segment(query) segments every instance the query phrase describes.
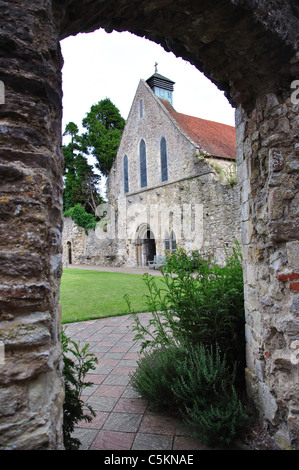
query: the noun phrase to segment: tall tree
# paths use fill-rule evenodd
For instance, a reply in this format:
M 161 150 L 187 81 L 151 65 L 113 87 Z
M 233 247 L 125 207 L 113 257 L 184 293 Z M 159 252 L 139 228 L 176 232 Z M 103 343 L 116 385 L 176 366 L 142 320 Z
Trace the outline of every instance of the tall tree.
M 83 134 L 84 143 L 88 148 L 90 153 L 95 157 L 96 161 L 95 166 L 103 175 L 107 176 L 111 168 L 116 155 L 121 137 L 125 124 L 125 119 L 121 116 L 117 107 L 111 102 L 109 98 L 106 98 L 91 106 L 90 110 L 87 114 L 82 123 L 87 132 Z
M 86 155 L 87 150 L 83 138 L 78 134 L 79 130 L 75 123 L 69 122 L 65 129 L 64 136 L 71 135 L 71 140 L 68 145 L 63 145 L 64 165 L 64 187 L 63 202 L 64 210 L 69 209 L 77 204 L 81 204 L 87 212 L 95 213 L 96 207 L 103 201 L 99 193 L 97 186 L 100 180 L 100 176 L 94 172 L 93 166 L 89 164 Z

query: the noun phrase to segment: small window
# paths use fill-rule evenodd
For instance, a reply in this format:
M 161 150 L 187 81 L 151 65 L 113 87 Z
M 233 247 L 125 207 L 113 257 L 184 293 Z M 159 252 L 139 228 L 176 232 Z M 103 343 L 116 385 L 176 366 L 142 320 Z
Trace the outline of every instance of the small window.
M 140 118 L 144 117 L 143 116 L 143 100 L 140 100 L 139 105 L 139 110 Z
M 166 141 L 164 137 L 161 140 L 160 145 L 161 163 L 161 170 L 162 182 L 168 180 L 167 158 L 167 156 Z
M 171 234 L 170 238 L 168 233 L 165 234 L 164 239 L 164 248 L 167 253 L 173 253 L 177 250 L 177 246 L 175 234 L 173 230 L 172 229 Z
M 140 171 L 141 187 L 146 187 L 147 185 L 147 175 L 146 156 L 146 146 L 144 140 L 142 139 L 140 143 Z
M 124 173 L 124 191 L 125 193 L 129 192 L 129 183 L 128 166 L 128 158 L 126 154 L 124 157 L 123 165 Z
M 170 234 L 166 233 L 164 239 L 164 248 L 167 253 L 171 252 L 170 251 L 170 242 L 169 235 Z

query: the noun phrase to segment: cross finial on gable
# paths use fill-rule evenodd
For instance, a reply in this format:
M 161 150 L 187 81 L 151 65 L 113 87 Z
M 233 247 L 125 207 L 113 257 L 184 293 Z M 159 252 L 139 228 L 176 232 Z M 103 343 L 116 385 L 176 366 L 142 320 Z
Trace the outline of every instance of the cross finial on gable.
M 155 62 L 155 72 L 156 74 L 158 70 L 157 69 L 158 64 L 159 63 Z

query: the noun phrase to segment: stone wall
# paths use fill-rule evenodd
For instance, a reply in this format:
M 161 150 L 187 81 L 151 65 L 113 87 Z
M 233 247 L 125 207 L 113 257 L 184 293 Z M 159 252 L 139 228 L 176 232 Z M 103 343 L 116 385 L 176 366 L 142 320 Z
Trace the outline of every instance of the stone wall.
M 63 186 L 62 175 L 63 159 L 61 153 L 61 72 L 62 60 L 58 41 L 59 31 L 53 22 L 51 2 L 0 2 L 1 30 L 1 76 L 5 89 L 5 103 L 0 105 L 1 134 L 0 179 L 0 340 L 5 346 L 0 368 L 0 449 L 62 449 L 62 407 L 64 396 L 60 335 L 61 331 L 61 313 L 58 301 L 61 271 L 62 191 Z
M 237 187 L 231 188 L 227 185 L 219 183 L 217 179 L 210 174 L 206 174 L 201 177 L 192 178 L 156 188 L 150 188 L 146 191 L 139 192 L 123 198 L 119 205 L 125 215 L 125 220 L 118 209 L 118 217 L 122 219 L 127 228 L 126 236 L 118 236 L 118 259 L 127 265 L 137 266 L 135 246 L 138 230 L 143 224 L 148 224 L 155 238 L 157 255 L 164 255 L 165 246 L 164 241 L 166 231 L 169 235 L 172 229 L 175 233 L 178 246 L 188 251 L 199 249 L 203 256 L 213 256 L 218 263 L 223 264 L 225 257 L 225 249 L 229 252 L 235 241 L 240 239 L 238 218 L 239 214 L 239 196 Z
M 119 264 L 117 257 L 117 247 L 114 240 L 98 238 L 96 230 L 88 229 L 87 233 L 83 228 L 79 226 L 69 217 L 63 219 L 64 226 L 63 227 L 62 241 L 63 253 L 63 266 L 67 267 L 71 264 L 76 265 L 90 265 L 113 266 L 118 266 Z M 70 264 L 69 250 L 71 250 L 71 262 Z
M 275 429 L 277 440 L 284 449 L 298 446 L 299 426 L 298 420 L 299 404 L 298 396 L 299 308 L 299 236 L 298 209 L 299 205 L 298 182 L 299 155 L 298 150 L 298 124 L 299 106 L 292 103 L 289 95 L 285 100 L 273 94 L 268 94 L 257 100 L 256 107 L 251 115 L 247 116 L 240 108 L 237 112 L 237 154 L 239 179 L 241 187 L 241 239 L 243 247 L 245 292 L 247 355 L 247 367 L 246 371 L 249 396 L 252 398 L 265 422 Z

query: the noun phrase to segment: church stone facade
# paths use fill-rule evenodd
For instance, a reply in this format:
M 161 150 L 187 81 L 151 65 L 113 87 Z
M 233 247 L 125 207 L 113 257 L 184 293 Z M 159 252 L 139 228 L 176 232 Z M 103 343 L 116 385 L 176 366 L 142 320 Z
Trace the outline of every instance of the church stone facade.
M 179 247 L 188 251 L 198 248 L 203 255 L 213 255 L 220 264 L 224 260 L 225 249 L 230 247 L 239 236 L 239 197 L 237 185 L 228 183 L 228 175 L 233 175 L 236 148 L 234 127 L 189 116 L 176 112 L 172 105 L 174 82 L 156 72 L 148 81 L 140 80 L 130 111 L 115 160 L 108 179 L 108 195 L 110 206 L 108 221 L 111 232 L 106 237 L 115 240 L 114 248 L 115 260 L 120 265 L 145 266 L 153 259 L 154 255 L 162 255 Z

